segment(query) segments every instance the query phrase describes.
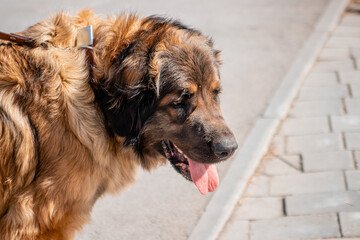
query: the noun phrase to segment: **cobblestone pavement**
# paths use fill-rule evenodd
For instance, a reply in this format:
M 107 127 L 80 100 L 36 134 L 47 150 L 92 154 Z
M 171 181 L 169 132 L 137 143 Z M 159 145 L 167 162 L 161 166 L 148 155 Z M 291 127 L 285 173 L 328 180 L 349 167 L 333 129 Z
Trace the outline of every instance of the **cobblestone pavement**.
M 329 38 L 311 72 L 305 81 L 287 117 L 282 124 L 274 138 L 269 152 L 263 160 L 247 189 L 245 196 L 241 198 L 232 216 L 220 235 L 219 240 L 236 239 L 246 240 L 289 239 L 344 239 L 351 240 L 360 239 L 360 14 L 346 13 L 333 33 Z
M 95 13 L 107 15 L 117 15 L 122 12 L 137 13 L 143 17 L 154 14 L 158 14 L 181 20 L 185 24 L 200 30 L 214 39 L 216 48 L 222 50 L 222 59 L 224 63 L 221 69 L 223 91 L 221 103 L 225 119 L 236 135 L 239 146 L 252 128 L 257 117 L 261 114 L 297 55 L 298 50 L 312 32 L 316 23 L 331 0 L 226 0 L 218 1 L 214 0 L 200 1 L 184 0 L 178 1 L 156 0 L 60 0 L 0 0 L 0 31 L 9 32 L 21 31 L 33 24 L 54 14 L 62 9 L 74 13 L 83 8 L 93 8 Z M 113 196 L 108 195 L 98 200 L 92 212 L 91 222 L 85 226 L 82 232 L 76 235 L 76 240 L 111 240 L 128 239 L 133 240 L 186 239 L 196 224 L 213 194 L 201 195 L 193 184 L 185 180 L 171 168 L 168 164 L 159 168 L 151 173 L 140 171 L 136 183 L 129 189 Z M 217 165 L 221 182 L 231 161 Z

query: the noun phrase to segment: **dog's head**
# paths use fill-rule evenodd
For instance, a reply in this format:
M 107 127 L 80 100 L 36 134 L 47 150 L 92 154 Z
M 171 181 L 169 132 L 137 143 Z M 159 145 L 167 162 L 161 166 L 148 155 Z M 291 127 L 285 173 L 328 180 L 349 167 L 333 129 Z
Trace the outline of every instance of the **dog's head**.
M 229 158 L 237 148 L 237 144 L 233 134 L 225 123 L 219 104 L 219 95 L 221 91 L 219 69 L 219 52 L 213 49 L 213 42 L 197 31 L 186 27 L 177 22 L 155 17 L 149 17 L 141 22 L 138 28 L 127 41 L 126 45 L 120 50 L 112 60 L 107 78 L 102 80 L 97 96 L 109 124 L 109 128 L 112 133 L 126 138 L 125 145 L 131 145 L 140 156 L 142 167 L 149 169 L 167 158 L 177 171 L 189 180 L 193 181 L 202 193 L 215 190 L 218 183 L 216 169 L 213 164 Z

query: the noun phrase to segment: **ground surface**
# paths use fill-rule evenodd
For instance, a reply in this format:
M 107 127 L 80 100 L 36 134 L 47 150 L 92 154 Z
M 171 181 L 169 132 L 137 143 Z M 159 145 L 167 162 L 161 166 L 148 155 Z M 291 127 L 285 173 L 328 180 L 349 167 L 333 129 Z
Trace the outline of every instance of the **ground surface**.
M 215 46 L 223 51 L 224 64 L 222 68 L 223 87 L 222 104 L 224 114 L 229 124 L 235 132 L 240 145 L 256 118 L 261 115 L 270 99 L 308 36 L 321 13 L 326 7 L 328 0 L 259 0 L 189 1 L 138 1 L 103 0 L 99 1 L 87 0 L 73 1 L 67 0 L 63 1 L 35 0 L 31 1 L 9 0 L 2 0 L 0 11 L 0 31 L 15 32 L 51 15 L 61 9 L 67 9 L 73 13 L 82 8 L 94 8 L 96 13 L 117 14 L 125 10 L 136 12 L 142 15 L 161 14 L 181 19 L 185 23 L 201 30 L 215 39 Z M 97 202 L 93 212 L 92 221 L 75 239 L 186 239 L 199 218 L 211 195 L 201 196 L 193 185 L 185 181 L 169 167 L 162 167 L 150 174 L 141 172 L 137 184 L 121 195 L 105 197 Z M 227 164 L 219 165 L 220 177 L 224 174 Z
M 360 236 L 360 72 L 360 14 L 351 14 L 347 13 L 326 43 L 310 74 L 306 79 L 287 117 L 282 124 L 272 142 L 272 146 L 249 185 L 246 194 L 240 200 L 231 218 L 220 235 L 219 240 L 239 239 L 244 240 L 336 239 L 359 240 Z

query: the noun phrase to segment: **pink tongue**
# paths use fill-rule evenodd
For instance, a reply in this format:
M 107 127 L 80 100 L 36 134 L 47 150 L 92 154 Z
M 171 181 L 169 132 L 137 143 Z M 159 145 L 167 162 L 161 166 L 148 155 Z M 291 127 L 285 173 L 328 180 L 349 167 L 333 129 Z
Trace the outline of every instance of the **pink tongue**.
M 218 174 L 215 165 L 211 165 L 199 163 L 191 160 L 192 159 L 188 159 L 189 162 L 190 172 L 192 180 L 195 184 L 199 190 L 201 194 L 205 195 L 208 191 L 212 192 L 216 189 L 219 183 Z

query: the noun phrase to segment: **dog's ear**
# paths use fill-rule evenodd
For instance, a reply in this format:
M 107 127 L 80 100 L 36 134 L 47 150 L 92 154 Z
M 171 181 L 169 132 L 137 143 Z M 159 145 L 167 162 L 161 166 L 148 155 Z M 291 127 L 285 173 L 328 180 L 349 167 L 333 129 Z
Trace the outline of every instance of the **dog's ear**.
M 126 137 L 124 145 L 134 145 L 137 143 L 139 134 L 145 122 L 154 111 L 158 90 L 156 84 L 156 76 L 150 75 L 149 56 L 142 51 L 139 51 L 139 46 L 130 44 L 115 60 L 108 79 L 102 81 L 96 95 L 98 101 L 107 119 L 110 129 L 117 135 Z
M 120 53 L 112 55 L 112 61 L 107 79 L 102 79 L 97 95 L 98 101 L 105 114 L 111 129 L 118 135 L 126 137 L 125 144 L 136 144 L 138 139 L 139 134 L 145 122 L 155 110 L 155 103 L 159 93 L 159 72 L 154 60 L 156 53 L 156 48 L 163 38 L 167 31 L 169 26 L 169 21 L 162 18 L 150 17 L 142 22 L 142 29 L 137 32 L 125 48 L 114 46 L 116 50 L 121 48 Z

